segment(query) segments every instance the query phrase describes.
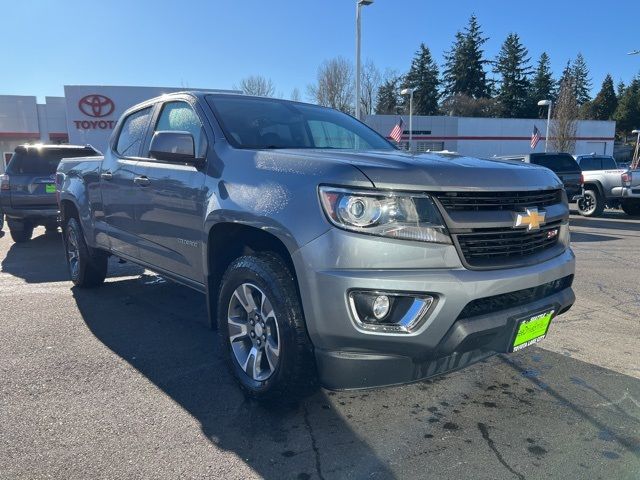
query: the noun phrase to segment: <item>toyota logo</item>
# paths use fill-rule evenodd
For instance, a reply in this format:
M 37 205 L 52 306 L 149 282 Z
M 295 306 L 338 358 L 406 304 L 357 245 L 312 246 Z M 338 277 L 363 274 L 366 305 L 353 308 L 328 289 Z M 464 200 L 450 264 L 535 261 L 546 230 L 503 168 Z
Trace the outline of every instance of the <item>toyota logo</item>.
M 79 100 L 78 105 L 80 111 L 86 115 L 93 117 L 104 117 L 109 115 L 114 111 L 115 107 L 114 102 L 109 98 L 103 95 L 97 94 L 91 94 L 86 96 L 85 96 Z

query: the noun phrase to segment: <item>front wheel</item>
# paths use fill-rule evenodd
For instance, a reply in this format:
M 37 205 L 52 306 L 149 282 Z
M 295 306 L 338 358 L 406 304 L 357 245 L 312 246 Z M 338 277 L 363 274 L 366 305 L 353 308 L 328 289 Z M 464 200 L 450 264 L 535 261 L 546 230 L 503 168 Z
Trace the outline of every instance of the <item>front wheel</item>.
M 640 199 L 638 200 L 632 199 L 634 200 L 627 200 L 622 200 L 621 206 L 622 210 L 628 215 L 632 216 L 636 216 L 640 215 Z
M 225 349 L 232 373 L 242 389 L 248 396 L 258 399 L 270 399 L 283 397 L 294 398 L 304 396 L 315 384 L 316 372 L 311 345 L 306 329 L 294 279 L 285 263 L 277 256 L 270 254 L 262 254 L 257 256 L 244 256 L 237 259 L 229 266 L 222 280 L 218 304 L 218 326 L 222 344 Z
M 107 255 L 102 252 L 91 253 L 85 241 L 83 233 L 77 218 L 70 218 L 67 223 L 64 233 L 64 241 L 68 267 L 72 282 L 79 287 L 94 287 L 99 285 L 104 282 L 107 272 L 107 263 L 108 259 Z
M 599 216 L 603 213 L 605 206 L 605 202 L 597 190 L 585 190 L 583 196 L 578 200 L 577 204 L 579 212 L 582 216 L 591 217 Z

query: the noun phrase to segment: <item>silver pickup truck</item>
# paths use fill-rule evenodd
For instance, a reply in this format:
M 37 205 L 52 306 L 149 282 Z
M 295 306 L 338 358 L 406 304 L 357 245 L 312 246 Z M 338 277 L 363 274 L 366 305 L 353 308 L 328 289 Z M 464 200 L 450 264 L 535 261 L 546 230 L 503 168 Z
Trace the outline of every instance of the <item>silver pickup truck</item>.
M 578 211 L 585 216 L 600 216 L 605 208 L 620 208 L 629 215 L 640 215 L 640 170 L 630 170 L 626 168 L 619 168 L 614 158 L 610 156 L 598 155 L 579 155 L 575 157 L 583 173 L 584 189 L 584 195 L 578 202 Z
M 522 162 L 486 160 L 450 154 L 414 154 L 397 150 L 387 140 L 351 116 L 324 107 L 275 99 L 187 91 L 153 99 L 128 109 L 119 121 L 103 157 L 63 160 L 58 168 L 57 181 L 67 260 L 72 281 L 83 288 L 103 282 L 110 254 L 148 268 L 205 294 L 211 323 L 217 326 L 231 371 L 246 394 L 259 398 L 296 394 L 317 383 L 333 389 L 373 387 L 411 382 L 467 366 L 497 353 L 515 352 L 544 338 L 553 318 L 572 307 L 575 259 L 569 244 L 568 201 L 561 182 L 551 170 Z

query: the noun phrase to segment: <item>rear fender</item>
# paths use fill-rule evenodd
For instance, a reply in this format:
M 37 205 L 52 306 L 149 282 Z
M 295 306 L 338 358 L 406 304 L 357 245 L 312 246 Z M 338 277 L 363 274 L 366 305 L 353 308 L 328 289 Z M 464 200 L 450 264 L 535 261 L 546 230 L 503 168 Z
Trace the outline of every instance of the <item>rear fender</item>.
M 67 173 L 58 172 L 58 181 L 62 183 L 58 185 L 59 193 L 58 199 L 61 215 L 61 221 L 64 225 L 69 216 L 69 209 L 65 207 L 65 202 L 68 207 L 70 203 L 77 213 L 79 221 L 85 236 L 86 243 L 91 247 L 97 247 L 95 227 L 92 212 L 92 205 L 88 195 L 86 182 L 84 175 L 80 175 L 72 171 Z

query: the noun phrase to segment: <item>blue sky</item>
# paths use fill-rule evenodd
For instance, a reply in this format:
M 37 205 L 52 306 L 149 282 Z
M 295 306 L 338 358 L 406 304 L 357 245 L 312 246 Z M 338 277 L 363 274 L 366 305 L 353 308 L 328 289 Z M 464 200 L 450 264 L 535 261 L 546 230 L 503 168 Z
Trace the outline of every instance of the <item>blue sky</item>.
M 261 74 L 271 78 L 282 95 L 288 98 L 293 88 L 298 87 L 306 99 L 306 86 L 313 81 L 318 66 L 324 59 L 339 55 L 353 59 L 355 0 L 221 0 L 183 1 L 113 0 L 100 2 L 71 0 L 0 0 L 4 40 L 0 44 L 0 56 L 4 69 L 0 82 L 0 94 L 36 95 L 42 100 L 45 95 L 62 95 L 64 84 L 185 86 L 208 88 L 230 88 L 246 75 Z M 404 72 L 420 42 L 425 42 L 440 64 L 457 31 L 465 26 L 471 13 L 476 13 L 487 37 L 486 56 L 492 58 L 509 32 L 519 33 L 533 60 L 543 51 L 548 51 L 557 76 L 567 60 L 582 52 L 590 69 L 595 92 L 599 88 L 605 73 L 611 73 L 616 83 L 621 79 L 626 82 L 640 70 L 640 56 L 626 56 L 629 50 L 640 48 L 631 1 L 625 10 L 620 2 L 615 8 L 596 1 L 539 0 L 534 2 L 487 0 L 481 2 L 464 0 L 441 2 L 418 0 L 376 0 L 373 5 L 363 9 L 363 59 L 371 58 L 382 71 L 389 68 Z

